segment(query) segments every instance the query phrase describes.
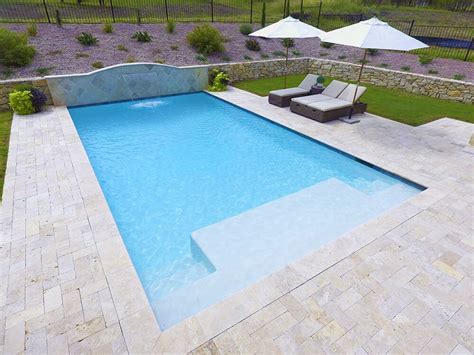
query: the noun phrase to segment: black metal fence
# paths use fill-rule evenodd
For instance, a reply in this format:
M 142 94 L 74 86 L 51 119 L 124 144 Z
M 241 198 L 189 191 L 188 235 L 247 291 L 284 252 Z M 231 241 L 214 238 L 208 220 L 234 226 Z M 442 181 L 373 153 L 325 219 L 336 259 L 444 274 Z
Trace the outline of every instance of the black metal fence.
M 108 22 L 139 23 L 161 23 L 166 21 L 187 22 L 240 22 L 261 23 L 264 0 L 0 0 L 0 22 L 42 22 L 59 24 L 76 23 L 104 23 Z M 474 27 L 464 27 L 421 25 L 412 21 L 389 21 L 391 25 L 406 33 L 418 38 L 431 47 L 414 52 L 433 57 L 441 57 L 457 59 L 468 61 L 474 61 Z M 317 27 L 327 31 L 358 22 L 364 19 L 364 14 L 332 14 L 324 13 L 322 1 L 318 6 L 304 6 L 303 0 L 291 0 L 289 9 L 292 16 L 301 18 L 305 21 Z M 280 19 L 288 9 L 286 5 L 288 0 L 266 0 L 265 22 L 270 23 Z

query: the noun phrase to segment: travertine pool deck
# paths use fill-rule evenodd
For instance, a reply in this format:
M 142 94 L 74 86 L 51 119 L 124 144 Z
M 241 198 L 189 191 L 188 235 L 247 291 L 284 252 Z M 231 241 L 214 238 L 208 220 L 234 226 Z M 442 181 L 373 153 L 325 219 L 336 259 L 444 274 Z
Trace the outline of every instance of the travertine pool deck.
M 443 119 L 415 128 L 371 115 L 363 115 L 359 124 L 349 125 L 338 121 L 323 125 L 266 104 L 266 99 L 234 89 L 216 95 L 222 98 L 427 187 L 424 191 L 391 211 L 363 225 L 252 286 L 163 332 L 159 328 L 66 108 L 59 107 L 28 117 L 14 116 L 1 213 L 0 266 L 0 353 L 150 353 L 239 353 L 310 353 L 333 352 L 383 353 L 473 353 L 473 266 L 474 148 L 469 145 L 474 125 L 449 119 Z

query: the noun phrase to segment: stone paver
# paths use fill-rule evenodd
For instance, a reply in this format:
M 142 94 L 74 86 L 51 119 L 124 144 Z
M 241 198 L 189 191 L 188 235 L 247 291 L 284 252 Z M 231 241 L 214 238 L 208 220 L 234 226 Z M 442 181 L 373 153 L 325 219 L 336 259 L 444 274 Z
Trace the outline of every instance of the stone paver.
M 67 111 L 62 106 L 30 117 L 14 117 L 1 216 L 0 263 L 0 353 L 151 353 L 305 353 L 336 352 L 371 353 L 473 353 L 473 264 L 474 148 L 469 145 L 473 125 L 445 118 L 417 128 L 365 114 L 360 124 L 350 125 L 339 122 L 322 125 L 266 104 L 262 98 L 233 89 L 218 96 L 273 120 L 428 187 L 425 191 L 398 207 L 233 296 L 161 333 Z

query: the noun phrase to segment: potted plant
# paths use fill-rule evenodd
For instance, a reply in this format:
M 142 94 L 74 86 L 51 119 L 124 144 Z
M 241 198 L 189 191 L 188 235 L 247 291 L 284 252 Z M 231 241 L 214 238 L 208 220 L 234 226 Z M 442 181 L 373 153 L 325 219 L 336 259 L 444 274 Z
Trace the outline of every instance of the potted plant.
M 322 76 L 318 76 L 317 81 L 317 85 L 315 85 L 319 88 L 323 88 L 324 86 L 325 78 Z

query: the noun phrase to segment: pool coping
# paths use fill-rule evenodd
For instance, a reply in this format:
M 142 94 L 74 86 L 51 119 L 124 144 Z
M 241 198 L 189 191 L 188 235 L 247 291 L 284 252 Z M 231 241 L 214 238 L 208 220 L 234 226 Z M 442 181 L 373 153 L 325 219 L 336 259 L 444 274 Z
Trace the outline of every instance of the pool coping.
M 398 171 L 390 166 L 386 167 L 380 162 L 374 165 L 403 178 L 428 188 L 401 205 L 393 209 L 341 236 L 317 250 L 308 253 L 308 255 L 231 296 L 164 331 L 160 328 L 127 251 L 73 122 L 66 107 L 57 107 L 61 125 L 67 139 L 67 145 L 75 168 L 86 209 L 91 212 L 90 222 L 106 278 L 109 285 L 128 350 L 133 353 L 140 353 L 153 351 L 168 352 L 188 352 L 250 316 L 285 294 L 305 284 L 322 272 L 412 217 L 434 202 L 445 196 L 443 191 L 433 186 L 435 182 L 420 177 L 407 171 Z M 365 161 L 368 157 L 345 153 Z M 325 144 L 333 145 L 318 138 L 308 136 Z M 227 101 L 222 96 L 211 94 Z M 270 117 L 265 118 L 280 124 Z M 248 110 L 260 116 L 259 112 Z M 287 126 L 291 131 L 296 128 Z M 298 130 L 299 134 L 308 135 Z

